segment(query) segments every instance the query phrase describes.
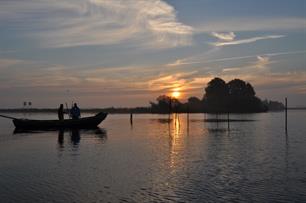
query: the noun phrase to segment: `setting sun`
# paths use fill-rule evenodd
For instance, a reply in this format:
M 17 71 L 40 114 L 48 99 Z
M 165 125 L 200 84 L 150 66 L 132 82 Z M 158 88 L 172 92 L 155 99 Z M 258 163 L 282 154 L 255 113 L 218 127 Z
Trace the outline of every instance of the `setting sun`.
M 172 93 L 172 97 L 177 98 L 179 98 L 181 94 L 179 91 L 173 91 Z

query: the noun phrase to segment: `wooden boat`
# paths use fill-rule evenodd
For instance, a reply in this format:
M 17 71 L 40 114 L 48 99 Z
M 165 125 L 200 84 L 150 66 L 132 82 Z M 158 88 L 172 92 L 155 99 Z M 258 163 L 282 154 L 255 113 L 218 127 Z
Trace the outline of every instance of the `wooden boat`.
M 94 116 L 81 118 L 79 119 L 75 119 L 55 120 L 42 120 L 22 119 L 13 119 L 13 122 L 16 128 L 21 129 L 46 129 L 75 128 L 91 128 L 96 127 L 106 118 L 107 114 L 107 113 L 100 112 Z

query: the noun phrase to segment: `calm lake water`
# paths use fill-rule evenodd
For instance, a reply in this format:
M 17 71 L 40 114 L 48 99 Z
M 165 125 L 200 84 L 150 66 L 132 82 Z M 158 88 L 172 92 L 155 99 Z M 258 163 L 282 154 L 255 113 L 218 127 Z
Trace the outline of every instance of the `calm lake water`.
M 134 115 L 133 125 L 130 124 L 129 115 L 109 115 L 104 122 L 100 125 L 100 129 L 62 132 L 56 131 L 24 133 L 14 133 L 14 127 L 10 120 L 0 118 L 0 202 L 306 202 L 306 111 L 289 111 L 288 134 L 284 129 L 284 113 L 270 113 L 239 115 L 232 115 L 231 118 L 248 119 L 255 120 L 250 122 L 236 122 L 230 123 L 230 130 L 227 123 L 203 123 L 204 118 L 215 117 L 212 115 L 192 114 L 188 125 L 185 114 L 173 115 L 170 123 L 167 115 Z M 56 115 L 40 114 L 34 114 L 25 116 L 29 118 L 55 118 Z M 25 115 L 19 114 L 10 114 L 20 117 Z

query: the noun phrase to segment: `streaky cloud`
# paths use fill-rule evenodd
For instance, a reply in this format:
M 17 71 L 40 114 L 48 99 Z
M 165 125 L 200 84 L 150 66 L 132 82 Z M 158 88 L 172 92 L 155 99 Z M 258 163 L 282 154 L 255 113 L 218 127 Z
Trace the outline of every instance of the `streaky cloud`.
M 243 18 L 236 18 L 216 20 L 204 21 L 200 24 L 196 24 L 192 25 L 195 33 L 200 33 L 223 32 L 228 32 L 249 31 L 265 31 L 288 30 L 295 30 L 306 29 L 306 18 L 296 17 L 281 17 L 277 18 L 259 17 L 245 17 Z
M 233 41 L 235 39 L 236 35 L 235 36 L 234 32 L 224 33 L 213 32 L 211 33 L 212 35 L 213 36 L 223 41 Z
M 8 1 L 0 2 L 0 25 L 8 23 L 13 27 L 22 28 L 28 37 L 39 41 L 40 46 L 50 48 L 72 47 L 77 46 L 122 44 L 127 43 L 133 43 L 135 47 L 156 48 L 169 48 L 188 45 L 192 44 L 192 40 L 193 28 L 180 22 L 177 18 L 175 8 L 163 0 L 140 1 L 136 0 L 76 0 L 72 1 L 68 0 L 43 0 L 37 1 L 33 0 L 23 1 L 13 1 Z
M 299 51 L 292 51 L 284 52 L 270 53 L 265 54 L 263 55 L 270 56 L 278 56 L 285 55 L 298 54 L 302 54 L 306 53 L 306 50 L 301 50 Z
M 265 56 L 257 56 L 257 61 L 258 59 L 256 66 L 259 68 L 265 68 L 266 66 L 267 65 L 271 63 L 270 58 L 271 57 Z
M 207 60 L 199 61 L 190 60 L 186 59 L 179 59 L 172 63 L 167 64 L 166 66 L 180 66 L 185 65 L 200 64 L 204 64 L 216 62 L 222 62 L 229 61 L 246 59 L 250 58 L 254 58 L 254 57 L 258 58 L 259 55 L 248 55 L 244 56 L 228 57 L 223 58 Z M 306 50 L 302 50 L 298 51 L 280 52 L 270 53 L 266 53 L 260 54 L 261 57 L 265 57 L 264 56 L 268 57 L 285 55 L 300 54 L 305 54 L 306 52 Z M 189 58 L 191 58 L 190 56 Z
M 222 69 L 222 72 L 230 72 L 235 71 L 239 71 L 242 69 L 239 67 L 235 67 L 233 68 L 226 68 Z
M 286 36 L 284 35 L 267 35 L 269 36 L 256 37 L 245 39 L 237 40 L 233 41 L 229 41 L 225 42 L 224 41 L 220 42 L 211 43 L 215 46 L 219 47 L 232 45 L 236 45 L 252 43 L 260 40 L 275 39 L 282 38 Z
M 8 67 L 12 66 L 25 62 L 22 60 L 18 59 L 14 59 L 0 58 L 0 70 L 3 69 L 10 68 Z

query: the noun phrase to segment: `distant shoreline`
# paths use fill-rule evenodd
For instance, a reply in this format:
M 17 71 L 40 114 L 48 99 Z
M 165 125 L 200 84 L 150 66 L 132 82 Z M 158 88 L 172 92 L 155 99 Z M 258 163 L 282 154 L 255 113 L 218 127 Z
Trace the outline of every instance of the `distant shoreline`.
M 100 112 L 113 113 L 123 114 L 138 113 L 151 113 L 149 108 L 143 108 L 135 110 L 134 108 L 95 108 L 91 109 L 85 108 L 80 110 L 82 111 L 80 112 L 89 113 L 96 113 Z M 0 112 L 5 113 L 5 112 L 10 113 L 57 113 L 58 109 L 56 108 L 32 108 L 28 109 L 20 108 L 13 108 L 9 109 L 0 109 Z
M 128 114 L 132 113 L 139 114 L 151 113 L 156 114 L 155 112 L 153 113 L 149 107 L 140 107 L 136 108 L 97 108 L 89 109 L 87 108 L 81 109 L 82 112 L 87 113 L 91 113 L 104 112 L 114 114 Z M 0 109 L 1 114 L 2 113 L 57 113 L 57 108 L 33 108 L 29 109 L 19 108 L 9 108 L 7 109 Z M 291 107 L 287 109 L 290 110 L 306 110 L 306 107 Z M 191 113 L 212 113 L 210 112 L 188 112 Z M 186 112 L 177 112 L 180 113 L 188 113 Z M 267 111 L 270 112 L 276 112 L 274 111 Z M 168 114 L 166 113 L 160 113 L 163 114 Z M 283 110 L 278 110 L 281 111 L 285 111 Z

